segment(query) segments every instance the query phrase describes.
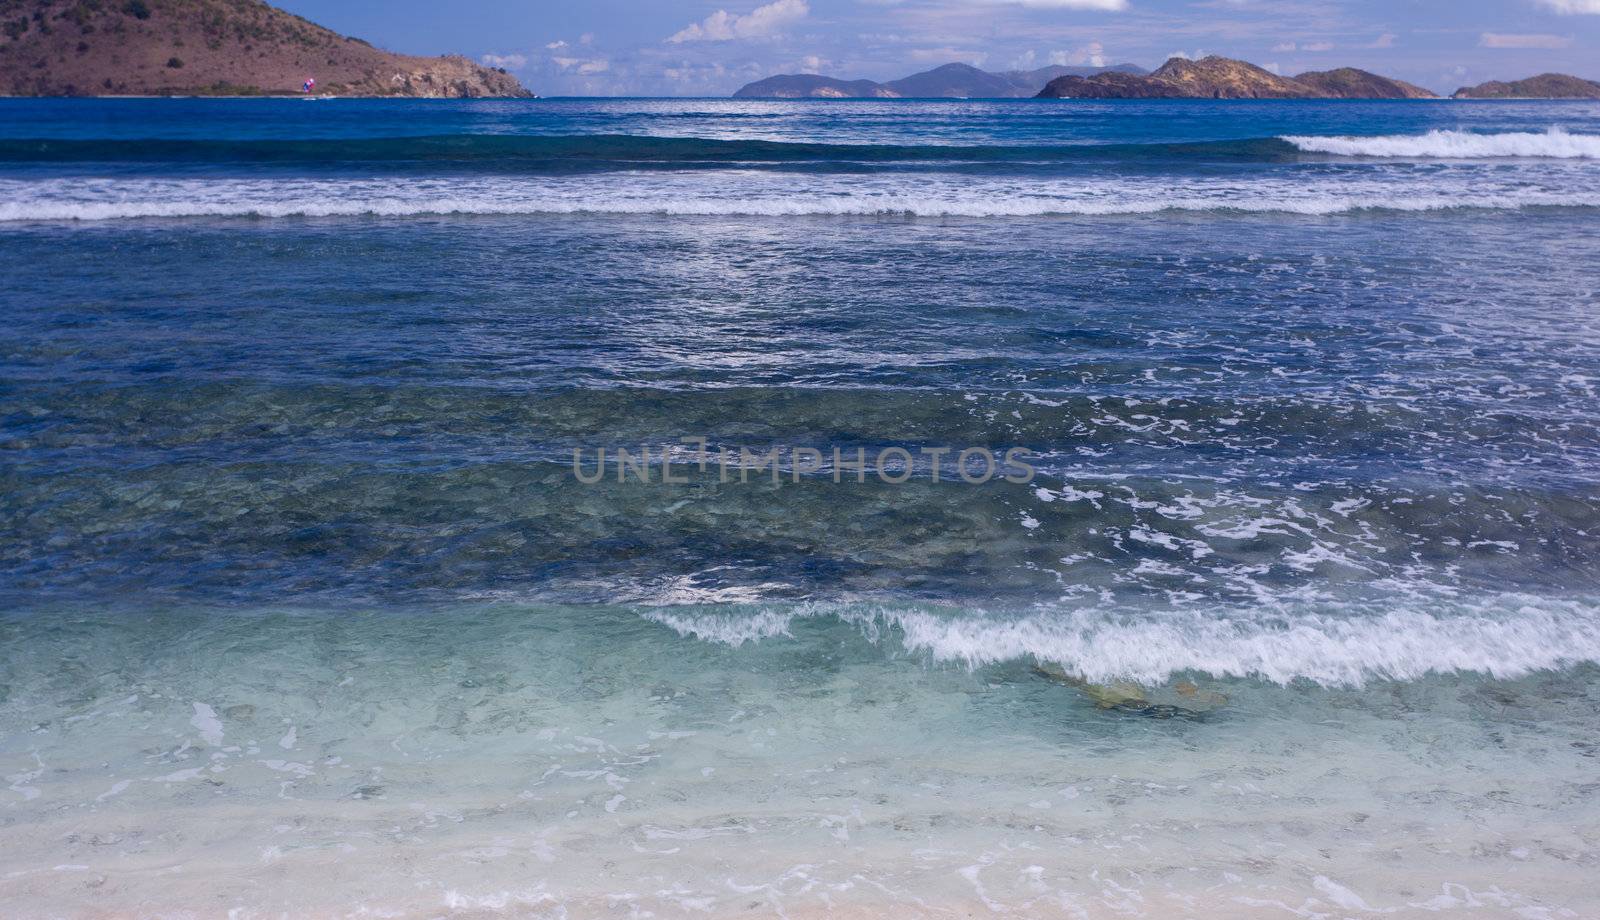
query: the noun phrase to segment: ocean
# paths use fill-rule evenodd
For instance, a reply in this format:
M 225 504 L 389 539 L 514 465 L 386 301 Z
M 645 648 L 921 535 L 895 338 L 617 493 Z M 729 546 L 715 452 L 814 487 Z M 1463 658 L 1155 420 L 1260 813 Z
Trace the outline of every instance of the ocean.
M 32 917 L 715 917 L 1582 918 L 1600 913 L 1600 279 L 1600 104 L 1572 102 L 511 100 L 0 100 L 0 916 Z

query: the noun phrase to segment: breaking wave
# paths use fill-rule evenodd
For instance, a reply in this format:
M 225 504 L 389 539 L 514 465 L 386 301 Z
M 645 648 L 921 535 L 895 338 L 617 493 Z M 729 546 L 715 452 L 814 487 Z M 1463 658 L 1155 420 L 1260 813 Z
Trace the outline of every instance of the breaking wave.
M 1254 678 L 1282 684 L 1305 680 L 1326 686 L 1358 686 L 1373 680 L 1407 681 L 1462 671 L 1510 680 L 1539 671 L 1600 663 L 1600 602 L 1504 595 L 1467 603 L 1443 604 L 1401 599 L 1389 605 L 1356 604 L 1286 605 L 1279 609 L 1131 610 L 1072 609 L 999 616 L 971 611 L 819 604 L 790 607 L 737 607 L 730 610 L 659 608 L 641 615 L 686 636 L 733 645 L 787 637 L 805 620 L 832 618 L 859 627 L 874 641 L 888 640 L 936 662 L 979 666 L 1018 661 L 1054 662 L 1092 682 L 1127 680 L 1156 685 L 1183 673 L 1202 673 L 1221 678 Z
M 1281 138 L 1302 151 L 1356 157 L 1470 159 L 1513 158 L 1600 159 L 1600 136 L 1568 133 L 1560 128 L 1552 128 L 1543 133 L 1513 132 L 1486 134 L 1452 130 L 1434 130 L 1421 135 L 1359 136 L 1288 136 Z
M 873 216 L 993 218 L 1012 217 L 1124 215 L 1195 212 L 1331 215 L 1370 211 L 1410 212 L 1600 207 L 1600 191 L 1572 192 L 1559 183 L 1493 182 L 1480 178 L 1266 179 L 1243 183 L 1105 178 L 1072 181 L 970 182 L 951 177 L 847 182 L 812 178 L 756 182 L 747 175 L 702 173 L 694 176 L 636 176 L 628 184 L 600 179 L 515 178 L 404 180 L 186 180 L 172 179 L 0 181 L 0 221 L 97 221 L 144 218 L 236 217 L 247 218 L 466 215 Z
M 641 168 L 654 164 L 674 168 L 708 165 L 779 163 L 802 165 L 839 162 L 868 163 L 1011 163 L 1156 159 L 1271 160 L 1294 156 L 1294 148 L 1276 137 L 1169 143 L 979 144 L 939 143 L 909 144 L 800 142 L 775 140 L 593 134 L 589 135 L 452 135 L 399 137 L 303 139 L 8 139 L 0 138 L 0 164 L 145 163 L 149 164 L 287 166 L 365 165 L 372 168 L 530 172 L 586 166 Z

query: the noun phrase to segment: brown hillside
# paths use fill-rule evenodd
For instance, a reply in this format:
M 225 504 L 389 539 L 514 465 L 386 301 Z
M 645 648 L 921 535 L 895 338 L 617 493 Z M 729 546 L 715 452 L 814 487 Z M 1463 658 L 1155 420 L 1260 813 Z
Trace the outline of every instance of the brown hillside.
M 1436 94 L 1407 82 L 1374 74 L 1359 69 L 1346 67 L 1328 71 L 1303 73 L 1294 77 L 1294 81 L 1313 88 L 1321 96 L 1328 98 L 1370 99 L 1422 99 L 1437 98 Z
M 1460 99 L 1600 99 L 1600 83 L 1565 74 L 1547 73 L 1521 80 L 1508 82 L 1492 81 L 1473 87 L 1460 88 L 1453 97 Z
M 1144 76 L 1122 73 L 1102 73 L 1088 77 L 1064 76 L 1051 81 L 1039 94 L 1038 98 L 1203 98 L 1226 99 L 1407 99 L 1434 98 L 1434 94 L 1414 85 L 1352 68 L 1308 73 L 1292 79 L 1279 76 L 1247 62 L 1213 56 L 1197 61 L 1174 57 L 1155 72 Z
M 1152 74 L 1151 78 L 1173 84 L 1185 90 L 1185 95 L 1214 98 L 1310 98 L 1318 94 L 1312 89 L 1247 62 L 1214 56 L 1210 56 L 1197 61 L 1174 57 Z
M 438 97 L 527 96 L 527 91 L 512 77 L 459 56 L 419 57 L 394 54 L 339 34 L 257 0 L 0 0 L 0 94 L 7 95 L 241 95 L 297 93 L 308 76 L 317 79 L 317 92 L 341 95 Z
M 1191 94 L 1185 89 L 1167 81 L 1155 79 L 1149 76 L 1123 73 L 1103 73 L 1088 77 L 1067 75 L 1051 80 L 1040 94 L 1040 98 L 1188 98 Z

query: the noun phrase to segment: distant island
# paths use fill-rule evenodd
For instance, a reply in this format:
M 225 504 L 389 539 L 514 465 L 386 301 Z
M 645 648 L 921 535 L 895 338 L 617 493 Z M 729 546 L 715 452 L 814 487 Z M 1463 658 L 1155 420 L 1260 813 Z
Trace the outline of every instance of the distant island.
M 315 79 L 315 93 L 345 96 L 456 98 L 532 96 L 506 69 L 485 66 L 458 55 L 423 57 L 392 53 L 335 32 L 258 0 L 0 0 L 0 96 L 175 95 L 240 96 L 301 94 L 306 80 Z M 956 62 L 887 82 L 809 74 L 779 74 L 744 85 L 733 94 L 741 99 L 1006 98 L 1436 99 L 1437 95 L 1416 85 L 1350 67 L 1284 77 L 1244 61 L 1212 56 L 1197 60 L 1174 57 L 1152 72 L 1130 62 L 1102 67 L 1056 65 L 1029 70 L 989 71 Z M 1600 99 L 1600 82 L 1548 72 L 1515 82 L 1492 81 L 1455 91 L 1454 99 Z
M 893 81 L 847 80 L 819 74 L 789 74 L 773 76 L 747 84 L 735 92 L 734 98 L 821 99 L 964 98 L 1117 99 L 1439 99 L 1438 95 L 1415 84 L 1350 67 L 1282 76 L 1245 61 L 1210 55 L 1197 61 L 1175 56 L 1153 72 L 1132 64 L 1098 67 L 1055 66 L 1025 71 L 987 72 L 963 63 L 953 63 Z M 1600 83 L 1562 74 L 1546 74 L 1515 82 L 1491 82 L 1458 90 L 1452 99 L 1600 99 Z
M 424 57 L 395 54 L 339 34 L 258 0 L 0 0 L 0 95 L 23 96 L 128 95 L 270 95 L 299 93 L 308 78 L 315 79 L 316 92 L 347 96 L 388 96 L 440 98 L 525 97 L 532 95 L 504 70 L 486 67 L 460 56 Z
M 1042 85 L 1058 77 L 1069 75 L 1085 76 L 1106 73 L 1143 74 L 1148 72 L 1134 64 L 1121 64 L 1108 67 L 1078 67 L 1057 65 L 1026 71 L 988 72 L 963 63 L 952 63 L 896 80 L 883 83 L 868 80 L 846 80 L 815 74 L 790 74 L 773 76 L 747 84 L 734 93 L 735 98 L 1022 98 L 1035 96 Z
M 1236 99 L 1422 99 L 1438 98 L 1434 93 L 1412 84 L 1351 68 L 1305 73 L 1292 78 L 1280 76 L 1248 62 L 1213 56 L 1201 59 L 1173 58 L 1152 73 L 1141 75 L 1106 73 L 1084 76 L 1066 75 L 1053 79 L 1037 94 L 1037 98 L 1193 98 Z
M 1459 99 L 1600 99 L 1600 83 L 1564 74 L 1547 73 L 1522 80 L 1509 82 L 1491 81 L 1472 87 L 1465 87 L 1457 90 L 1453 97 Z

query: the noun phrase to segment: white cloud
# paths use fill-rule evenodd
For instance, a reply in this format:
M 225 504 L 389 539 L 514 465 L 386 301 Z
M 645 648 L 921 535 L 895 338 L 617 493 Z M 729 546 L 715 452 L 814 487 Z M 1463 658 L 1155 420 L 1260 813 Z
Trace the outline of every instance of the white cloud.
M 758 7 L 747 14 L 732 14 L 725 10 L 718 10 L 698 23 L 691 24 L 668 38 L 666 42 L 674 44 L 701 41 L 726 41 L 738 39 L 753 39 L 769 37 L 779 32 L 788 25 L 805 18 L 810 11 L 806 0 L 773 0 L 773 2 Z
M 1558 13 L 1568 15 L 1577 14 L 1600 15 L 1600 0 L 1538 0 L 1538 2 Z
M 1570 37 L 1542 34 L 1517 34 L 1483 33 L 1479 41 L 1480 47 L 1506 49 L 1559 49 L 1571 46 L 1573 41 Z
M 518 54 L 501 55 L 493 54 L 484 54 L 481 60 L 485 65 L 510 70 L 519 70 L 526 66 L 527 60 L 525 56 Z
M 1086 45 L 1070 51 L 1056 51 L 1049 54 L 1048 63 L 1052 65 L 1067 66 L 1085 66 L 1104 67 L 1106 58 L 1103 44 L 1098 41 L 1092 41 Z
M 1121 11 L 1128 8 L 1128 0 L 985 0 L 991 3 L 1007 3 L 1032 8 L 1107 11 Z
M 553 57 L 550 61 L 563 71 L 573 72 L 580 75 L 590 75 L 607 72 L 610 68 L 610 61 L 604 58 L 587 59 L 563 57 Z
M 1303 43 L 1300 47 L 1300 50 L 1306 52 L 1324 52 L 1333 50 L 1335 43 L 1325 41 Z
M 1277 53 L 1292 52 L 1297 51 L 1297 44 L 1292 41 L 1287 42 L 1281 42 L 1272 46 L 1272 51 Z
M 567 47 L 567 42 L 563 40 L 556 40 L 545 45 L 546 49 L 554 51 Z
M 932 62 L 947 63 L 956 62 L 969 64 L 975 67 L 980 67 L 988 57 L 987 53 L 960 49 L 948 46 L 943 47 L 910 49 L 909 54 L 910 59 L 922 62 Z
M 1384 33 L 1378 37 L 1365 47 L 1376 49 L 1385 49 L 1394 47 L 1397 36 L 1392 33 Z

